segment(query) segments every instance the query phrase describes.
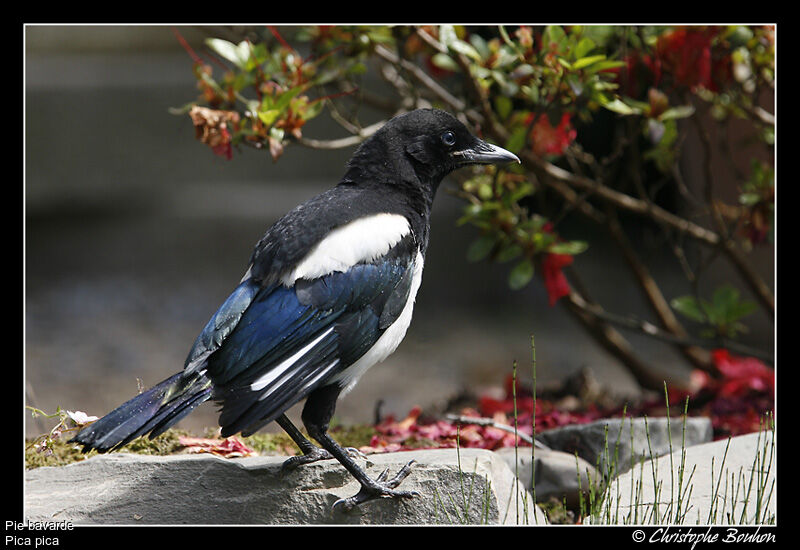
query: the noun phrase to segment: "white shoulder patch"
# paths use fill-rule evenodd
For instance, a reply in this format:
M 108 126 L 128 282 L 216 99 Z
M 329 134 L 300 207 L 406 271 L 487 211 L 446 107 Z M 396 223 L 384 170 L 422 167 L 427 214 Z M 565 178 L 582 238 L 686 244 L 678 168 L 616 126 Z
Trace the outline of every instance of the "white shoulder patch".
M 360 262 L 371 261 L 385 254 L 405 236 L 410 232 L 409 222 L 404 216 L 397 214 L 382 213 L 355 220 L 334 230 L 311 249 L 295 268 L 284 276 L 280 281 L 286 286 L 292 286 L 299 278 L 314 279 L 335 272 L 343 272 Z

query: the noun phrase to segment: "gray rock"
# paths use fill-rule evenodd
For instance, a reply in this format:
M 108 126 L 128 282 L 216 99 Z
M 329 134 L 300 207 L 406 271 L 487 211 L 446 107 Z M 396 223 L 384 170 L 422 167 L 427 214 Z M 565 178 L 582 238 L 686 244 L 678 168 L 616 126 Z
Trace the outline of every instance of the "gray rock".
M 360 463 L 373 478 L 388 466 L 391 475 L 412 459 L 418 461 L 400 488 L 418 491 L 420 496 L 409 500 L 383 499 L 369 502 L 351 511 L 332 510 L 333 502 L 358 492 L 359 484 L 335 460 L 326 460 L 303 466 L 286 474 L 280 473 L 284 457 L 255 457 L 239 459 L 224 459 L 211 455 L 177 455 L 163 457 L 115 453 L 96 457 L 62 467 L 43 467 L 26 472 L 25 502 L 26 518 L 33 521 L 66 520 L 78 524 L 472 524 L 546 523 L 544 513 L 533 505 L 530 495 L 521 488 L 504 461 L 493 452 L 479 449 L 443 449 L 372 455 Z
M 598 468 L 608 478 L 630 470 L 632 464 L 639 464 L 641 460 L 657 457 L 679 449 L 711 441 L 714 436 L 710 419 L 702 417 L 690 417 L 685 420 L 677 418 L 611 418 L 585 424 L 567 426 L 547 431 L 537 435 L 536 439 L 551 449 L 577 455 Z
M 530 447 L 524 447 L 519 449 L 505 448 L 496 451 L 506 462 L 527 490 L 533 491 L 532 479 L 535 479 L 535 498 L 537 502 L 546 502 L 554 499 L 560 503 L 564 502 L 569 509 L 579 509 L 582 495 L 585 503 L 589 501 L 589 492 L 592 485 L 598 488 L 598 483 L 601 478 L 594 466 L 579 457 L 563 452 L 537 448 L 532 456 Z M 531 468 L 532 459 L 536 467 Z
M 643 464 L 616 478 L 610 485 L 610 501 L 593 523 L 692 524 L 755 524 L 774 523 L 776 511 L 776 456 L 772 432 L 754 433 L 686 448 L 683 458 L 681 449 Z

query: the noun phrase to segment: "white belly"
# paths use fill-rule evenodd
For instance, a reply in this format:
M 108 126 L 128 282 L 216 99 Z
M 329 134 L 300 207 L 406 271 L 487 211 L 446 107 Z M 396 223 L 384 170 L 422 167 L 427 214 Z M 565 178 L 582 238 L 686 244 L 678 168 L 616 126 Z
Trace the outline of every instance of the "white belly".
M 343 388 L 341 395 L 348 393 L 355 385 L 360 377 L 372 366 L 384 360 L 395 351 L 404 337 L 411 322 L 416 295 L 421 283 L 424 259 L 422 254 L 418 252 L 415 262 L 408 299 L 401 313 L 394 323 L 388 327 L 372 347 L 359 359 L 345 370 L 333 377 L 331 381 L 339 383 Z

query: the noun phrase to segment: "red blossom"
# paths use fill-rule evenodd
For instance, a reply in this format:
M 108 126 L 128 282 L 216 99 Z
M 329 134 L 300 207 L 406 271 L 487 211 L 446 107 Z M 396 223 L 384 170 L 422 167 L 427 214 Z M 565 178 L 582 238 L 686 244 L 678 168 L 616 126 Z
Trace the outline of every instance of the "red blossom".
M 712 352 L 712 359 L 715 366 L 723 377 L 720 383 L 719 393 L 723 396 L 740 397 L 751 391 L 758 392 L 774 392 L 774 371 L 755 358 L 733 356 L 725 349 L 719 349 Z
M 758 359 L 733 355 L 725 349 L 717 349 L 712 352 L 712 362 L 718 376 L 713 376 L 707 372 L 696 370 L 691 375 L 691 391 L 677 395 L 670 393 L 671 402 L 682 401 L 688 396 L 690 407 L 693 399 L 703 404 L 692 413 L 711 417 L 715 439 L 754 432 L 763 429 L 764 416 L 772 412 L 774 405 L 774 371 Z
M 549 253 L 544 256 L 542 264 L 544 284 L 548 294 L 550 307 L 554 306 L 558 299 L 569 294 L 571 290 L 568 282 L 562 271 L 563 268 L 573 263 L 573 256 L 564 254 L 555 254 Z
M 564 150 L 574 141 L 577 136 L 577 132 L 571 125 L 571 113 L 564 113 L 561 118 L 559 123 L 555 128 L 551 125 L 549 117 L 545 115 L 539 115 L 530 132 L 530 137 L 532 144 L 532 149 L 535 154 L 539 156 L 552 155 L 558 156 L 563 154 Z M 532 122 L 535 115 L 530 114 L 526 123 Z
M 225 124 L 222 124 L 219 129 L 221 141 L 216 146 L 212 146 L 212 150 L 215 154 L 228 160 L 232 160 L 232 149 L 231 136 Z
M 665 73 L 671 74 L 677 84 L 693 89 L 701 87 L 714 91 L 718 89 L 720 83 L 725 82 L 730 76 L 730 56 L 728 52 L 714 50 L 711 40 L 719 33 L 720 29 L 716 27 L 681 27 L 668 31 L 659 37 L 656 46 L 656 56 L 663 65 Z

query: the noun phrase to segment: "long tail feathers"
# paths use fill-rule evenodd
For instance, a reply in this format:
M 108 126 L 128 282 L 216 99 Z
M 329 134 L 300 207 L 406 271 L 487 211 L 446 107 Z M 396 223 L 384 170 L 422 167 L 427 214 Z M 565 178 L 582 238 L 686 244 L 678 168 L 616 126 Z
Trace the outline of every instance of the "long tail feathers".
M 176 423 L 211 396 L 211 381 L 202 375 L 184 379 L 182 373 L 178 373 L 136 396 L 82 430 L 70 441 L 83 445 L 84 452 L 94 449 L 102 453 L 119 448 L 139 437 L 149 433 L 151 439 L 159 435 Z

